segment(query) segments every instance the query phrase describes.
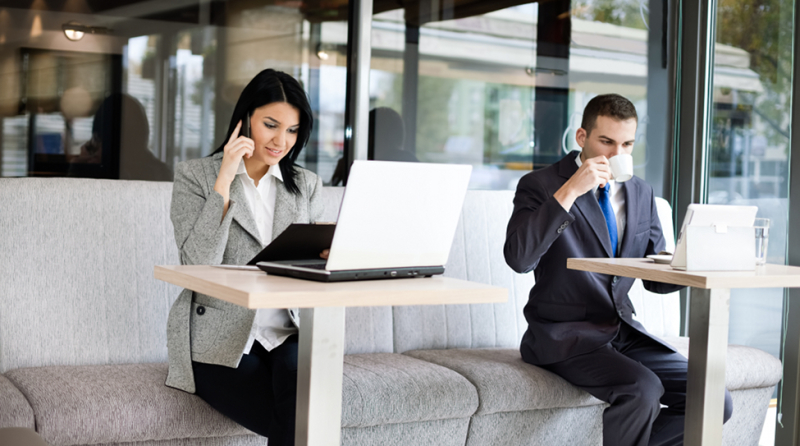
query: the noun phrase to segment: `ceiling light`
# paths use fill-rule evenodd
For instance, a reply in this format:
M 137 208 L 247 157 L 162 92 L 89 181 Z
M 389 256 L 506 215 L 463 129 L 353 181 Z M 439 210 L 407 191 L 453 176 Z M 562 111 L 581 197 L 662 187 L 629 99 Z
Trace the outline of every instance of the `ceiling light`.
M 96 27 L 83 25 L 73 21 L 71 21 L 62 25 L 62 29 L 68 40 L 75 41 L 81 40 L 85 34 L 107 34 L 111 32 L 111 29 L 103 27 Z

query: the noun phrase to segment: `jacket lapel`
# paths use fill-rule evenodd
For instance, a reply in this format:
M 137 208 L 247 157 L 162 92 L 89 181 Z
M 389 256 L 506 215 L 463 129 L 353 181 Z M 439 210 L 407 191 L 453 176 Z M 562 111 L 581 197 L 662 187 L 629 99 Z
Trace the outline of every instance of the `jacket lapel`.
M 597 200 L 592 190 L 580 196 L 575 202 L 574 205 L 579 211 L 590 226 L 600 242 L 607 256 L 612 257 L 611 243 L 605 218 Z
M 233 219 L 262 246 L 264 245 L 260 238 L 259 232 L 243 189 L 241 182 L 237 177 L 231 183 L 229 195 L 230 200 L 239 204 L 235 207 Z M 217 178 L 222 161 L 223 156 L 222 152 L 214 155 L 215 163 L 214 171 L 208 173 L 210 183 L 212 188 Z
M 231 184 L 230 189 L 230 200 L 238 204 L 236 207 L 233 219 L 263 246 L 264 244 L 260 237 L 259 231 L 248 202 L 241 181 L 237 176 Z
M 596 198 L 593 191 L 589 191 L 576 199 L 574 206 L 584 218 L 592 229 L 602 246 L 607 256 L 612 257 L 610 237 L 602 211 Z M 559 170 L 559 174 L 564 178 L 569 179 L 578 169 L 575 159 L 581 152 L 574 151 L 560 161 Z
M 276 198 L 275 208 L 273 220 L 273 225 L 272 238 L 273 240 L 291 224 L 296 221 L 298 212 L 297 207 L 297 203 L 294 196 L 286 189 L 282 181 L 277 181 Z
M 639 193 L 639 187 L 634 181 L 628 181 L 622 184 L 624 188 L 626 212 L 625 211 L 626 218 L 623 239 L 620 251 L 620 257 L 628 257 L 627 253 L 631 248 L 631 244 L 635 235 L 640 217 L 637 198 Z

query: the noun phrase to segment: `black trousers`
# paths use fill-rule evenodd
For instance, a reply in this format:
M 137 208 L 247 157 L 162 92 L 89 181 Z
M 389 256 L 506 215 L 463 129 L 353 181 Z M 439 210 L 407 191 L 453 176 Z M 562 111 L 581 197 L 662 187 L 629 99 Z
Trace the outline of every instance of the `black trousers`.
M 237 369 L 218 365 L 192 362 L 196 388 L 196 394 L 217 410 L 246 428 L 260 435 L 268 437 L 270 446 L 294 446 L 297 382 L 298 344 L 298 335 L 292 335 L 283 344 L 269 352 L 256 340 L 249 353 L 243 356 Z
M 670 446 L 683 444 L 687 373 L 687 358 L 668 349 L 622 322 L 618 335 L 611 343 L 597 350 L 558 363 L 539 366 L 557 374 L 577 387 L 610 404 L 603 413 L 603 445 L 608 446 Z M 726 389 L 725 398 L 724 423 L 731 417 L 733 408 L 731 395 Z M 662 409 L 661 404 L 668 406 Z

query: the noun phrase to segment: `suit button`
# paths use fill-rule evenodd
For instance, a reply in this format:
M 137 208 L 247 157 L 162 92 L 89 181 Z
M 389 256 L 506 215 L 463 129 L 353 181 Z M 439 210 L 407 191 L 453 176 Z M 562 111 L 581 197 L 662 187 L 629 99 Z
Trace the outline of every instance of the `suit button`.
M 206 310 L 205 307 L 201 306 L 198 306 L 196 310 L 196 312 L 198 315 L 202 315 L 204 314 Z
M 612 280 L 612 283 L 615 284 L 617 283 L 619 278 L 618 276 L 614 276 Z
M 565 221 L 562 225 L 562 227 L 566 228 L 569 224 L 569 221 Z
M 563 228 L 559 227 L 557 230 L 557 233 L 560 234 L 563 232 Z
M 623 316 L 623 312 L 622 310 L 618 310 L 618 314 L 621 318 Z

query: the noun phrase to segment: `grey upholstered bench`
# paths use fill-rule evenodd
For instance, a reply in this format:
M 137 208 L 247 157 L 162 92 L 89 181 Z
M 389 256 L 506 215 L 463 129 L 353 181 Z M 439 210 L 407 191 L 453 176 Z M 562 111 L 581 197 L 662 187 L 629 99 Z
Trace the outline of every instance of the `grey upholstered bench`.
M 262 445 L 267 442 L 217 413 L 196 396 L 163 386 L 166 375 L 166 317 L 179 289 L 153 279 L 153 265 L 179 263 L 169 218 L 171 183 L 69 179 L 0 179 L 0 195 L 5 205 L 0 220 L 0 372 L 0 427 L 19 426 L 33 428 L 52 446 L 83 445 L 170 446 Z M 534 278 L 513 273 L 504 263 L 501 249 L 513 195 L 512 191 L 469 191 L 445 274 L 450 276 L 499 285 L 509 289 L 508 303 L 475 305 L 353 308 L 347 310 L 342 423 L 343 445 L 553 445 L 599 445 L 604 404 L 552 374 L 521 362 L 517 348 L 526 324 L 521 313 Z M 729 347 L 727 383 L 734 396 L 735 416 L 725 427 L 726 445 L 756 445 L 772 390 L 780 378 L 780 363 L 773 357 L 750 347 Z M 657 336 L 678 336 L 676 296 L 655 296 L 635 287 L 631 294 L 640 320 Z M 343 189 L 325 187 L 326 221 L 335 220 Z M 685 339 L 678 338 L 672 342 L 685 349 Z

